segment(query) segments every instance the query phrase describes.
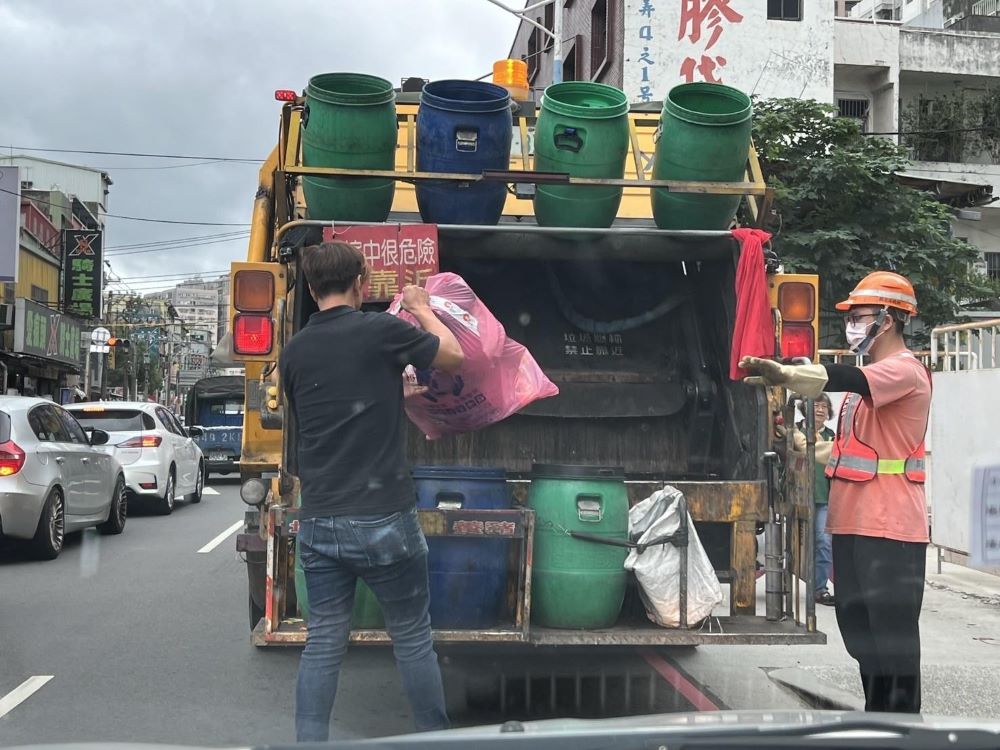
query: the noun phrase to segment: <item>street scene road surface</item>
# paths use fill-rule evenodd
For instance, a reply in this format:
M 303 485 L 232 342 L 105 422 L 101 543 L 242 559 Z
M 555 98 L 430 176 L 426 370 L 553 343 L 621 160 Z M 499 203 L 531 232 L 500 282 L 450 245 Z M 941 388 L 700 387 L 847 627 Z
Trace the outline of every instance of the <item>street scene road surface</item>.
M 238 498 L 238 481 L 213 477 L 199 506 L 180 502 L 171 517 L 160 517 L 134 508 L 124 535 L 70 534 L 63 555 L 51 562 L 30 561 L 16 545 L 5 544 L 0 560 L 0 746 L 75 741 L 127 741 L 222 745 L 287 742 L 293 739 L 294 688 L 299 648 L 255 648 L 250 642 L 246 610 L 246 569 L 235 551 L 233 536 L 246 506 Z M 838 639 L 832 608 L 819 608 L 819 628 L 828 635 L 828 645 L 789 647 L 701 647 L 697 649 L 614 649 L 603 653 L 535 650 L 526 655 L 471 656 L 439 648 L 448 688 L 501 667 L 507 676 L 503 697 L 494 681 L 480 680 L 466 707 L 452 715 L 456 726 L 469 726 L 515 719 L 616 716 L 662 712 L 857 706 L 861 695 L 855 668 Z M 940 576 L 931 558 L 922 621 L 926 713 L 988 718 L 1000 699 L 1000 612 L 992 577 L 946 563 Z M 389 648 L 360 646 L 349 650 L 334 715 L 332 738 L 360 738 L 409 732 L 413 726 Z

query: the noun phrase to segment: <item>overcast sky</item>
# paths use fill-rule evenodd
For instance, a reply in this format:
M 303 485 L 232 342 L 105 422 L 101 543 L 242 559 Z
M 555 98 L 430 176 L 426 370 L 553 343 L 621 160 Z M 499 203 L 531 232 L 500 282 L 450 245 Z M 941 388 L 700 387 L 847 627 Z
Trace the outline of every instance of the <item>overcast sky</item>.
M 5 99 L 0 111 L 0 146 L 6 155 L 9 146 L 180 154 L 264 159 L 275 143 L 279 105 L 272 97 L 276 88 L 303 89 L 312 74 L 343 70 L 372 73 L 398 84 L 402 77 L 478 78 L 509 52 L 517 20 L 483 0 L 87 0 L 0 0 L 0 89 Z M 130 216 L 205 222 L 248 223 L 257 175 L 257 165 L 217 163 L 178 167 L 189 162 L 126 157 L 27 152 L 34 155 L 106 169 L 114 181 L 109 198 L 108 212 Z M 242 227 L 174 226 L 109 218 L 105 242 L 113 270 L 138 292 L 162 285 L 153 275 L 224 271 L 232 260 L 245 257 L 245 239 L 168 251 L 135 253 L 115 246 L 240 231 Z

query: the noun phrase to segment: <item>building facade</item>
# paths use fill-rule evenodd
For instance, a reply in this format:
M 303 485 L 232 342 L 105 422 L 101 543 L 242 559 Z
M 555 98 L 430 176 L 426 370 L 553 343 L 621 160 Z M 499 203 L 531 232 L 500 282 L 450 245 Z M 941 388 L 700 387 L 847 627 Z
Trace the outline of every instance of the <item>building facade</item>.
M 942 196 L 966 195 L 950 201 L 955 207 L 954 233 L 981 249 L 983 270 L 1000 279 L 1000 208 L 988 201 L 1000 193 L 1000 129 L 982 129 L 984 107 L 1000 114 L 1000 0 L 703 0 L 561 0 L 564 8 L 564 50 L 569 63 L 571 50 L 608 49 L 610 58 L 598 69 L 578 57 L 565 71 L 564 80 L 595 80 L 622 88 L 633 103 L 662 101 L 673 86 L 687 82 L 721 82 L 762 98 L 805 98 L 833 104 L 842 116 L 858 119 L 864 131 L 904 143 L 914 160 L 907 177 Z M 511 57 L 528 59 L 536 100 L 551 80 L 553 50 L 538 31 L 523 21 L 514 39 Z M 949 133 L 949 138 L 918 136 L 926 131 Z M 539 8 L 536 14 L 548 28 L 551 22 Z

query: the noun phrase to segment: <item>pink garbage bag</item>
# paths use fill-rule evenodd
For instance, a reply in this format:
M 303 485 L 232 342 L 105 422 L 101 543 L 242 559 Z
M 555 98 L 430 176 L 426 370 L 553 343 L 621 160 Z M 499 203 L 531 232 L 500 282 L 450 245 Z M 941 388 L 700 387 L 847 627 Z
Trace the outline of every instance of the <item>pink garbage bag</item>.
M 431 309 L 456 337 L 464 352 L 465 360 L 461 371 L 454 375 L 433 369 L 422 371 L 407 368 L 407 376 L 416 384 L 429 387 L 427 392 L 406 402 L 407 417 L 430 439 L 481 429 L 504 419 L 537 400 L 557 395 L 559 390 L 546 376 L 525 347 L 507 337 L 504 328 L 461 277 L 453 273 L 440 273 L 429 278 L 425 286 L 431 298 Z M 400 308 L 401 295 L 396 295 L 387 312 L 416 326 L 418 321 Z

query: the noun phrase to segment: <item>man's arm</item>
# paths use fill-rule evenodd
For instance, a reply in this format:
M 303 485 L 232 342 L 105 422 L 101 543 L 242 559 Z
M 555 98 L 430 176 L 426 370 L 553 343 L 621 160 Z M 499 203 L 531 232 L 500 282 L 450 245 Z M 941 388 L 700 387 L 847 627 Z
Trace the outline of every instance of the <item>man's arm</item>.
M 458 341 L 452 332 L 439 320 L 430 307 L 430 299 L 426 289 L 411 285 L 404 288 L 401 303 L 402 308 L 411 314 L 425 331 L 434 335 L 439 339 L 439 348 L 432 362 L 432 367 L 452 374 L 458 372 L 464 362 L 464 353 Z
M 817 398 L 822 391 L 835 392 L 855 392 L 867 398 L 871 395 L 868 380 L 861 368 L 849 365 L 834 364 L 828 365 L 813 364 L 803 365 L 785 365 L 772 360 L 753 357 L 743 357 L 739 366 L 759 374 L 746 378 L 744 382 L 755 385 L 783 386 L 806 397 Z

